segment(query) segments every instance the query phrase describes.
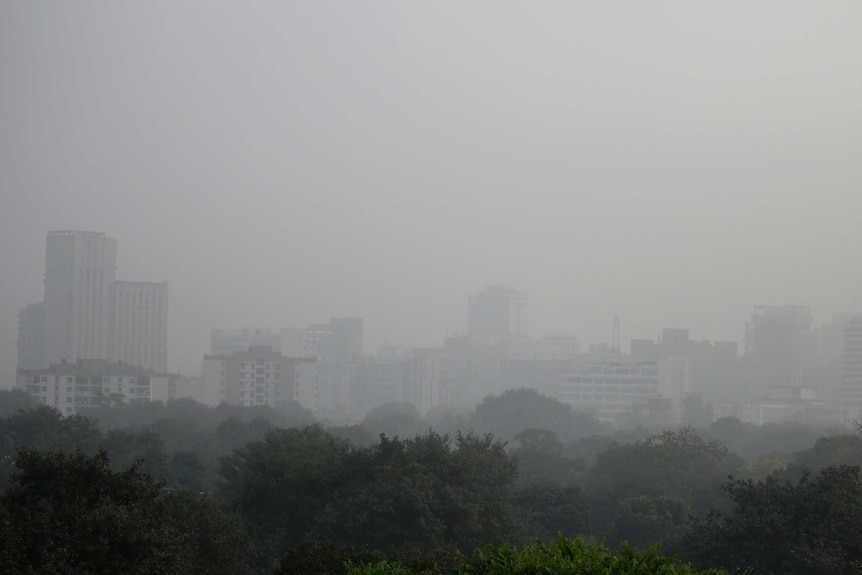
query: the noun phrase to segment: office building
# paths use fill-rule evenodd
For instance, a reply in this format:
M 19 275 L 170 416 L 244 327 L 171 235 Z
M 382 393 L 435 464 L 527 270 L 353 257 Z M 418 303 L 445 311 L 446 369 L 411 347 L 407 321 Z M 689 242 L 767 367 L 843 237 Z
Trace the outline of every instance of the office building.
M 42 368 L 46 365 L 45 358 L 45 331 L 44 302 L 27 305 L 19 314 L 18 341 L 18 357 L 17 362 L 18 370 L 29 370 Z
M 327 324 L 311 324 L 307 329 L 305 335 L 306 352 L 304 357 L 314 357 L 325 363 L 349 364 L 359 362 L 363 352 L 363 318 L 331 318 Z
M 168 306 L 168 283 L 160 283 L 117 281 L 114 288 L 114 328 L 111 357 L 115 361 L 143 367 L 161 373 L 167 372 L 167 328 Z
M 264 346 L 269 347 L 274 351 L 282 351 L 282 339 L 280 334 L 269 329 L 257 328 L 248 328 L 240 330 L 214 329 L 210 333 L 210 355 L 228 355 L 238 352 L 246 351 L 253 346 Z
M 503 338 L 513 336 L 527 336 L 527 296 L 512 288 L 501 286 L 488 286 L 486 289 L 469 297 L 468 302 L 468 335 L 472 338 Z
M 618 419 L 637 404 L 647 405 L 653 400 L 659 398 L 659 367 L 655 365 L 632 365 L 595 364 L 582 367 L 575 373 L 571 373 L 564 376 L 558 399 L 577 409 L 593 411 L 600 420 L 610 421 Z
M 809 306 L 757 306 L 750 321 L 746 323 L 744 364 L 746 387 L 740 391 L 744 401 L 766 397 L 775 392 L 775 387 L 813 387 L 813 373 L 817 352 L 817 336 L 813 328 L 813 319 Z
M 79 360 L 102 360 L 127 363 L 162 374 L 167 370 L 167 327 L 168 287 L 166 283 L 116 281 L 117 241 L 99 232 L 75 231 L 52 231 L 47 234 L 43 303 L 28 305 L 19 315 L 18 370 L 46 369 L 55 364 L 74 364 Z
M 44 295 L 45 341 L 44 361 L 48 364 L 60 364 L 63 360 L 72 363 L 79 359 L 110 359 L 110 348 L 113 308 L 113 292 L 115 280 L 117 248 L 115 240 L 102 233 L 78 231 L 54 231 L 47 234 Z
M 843 331 L 843 363 L 842 396 L 844 403 L 857 405 L 862 404 L 862 318 L 855 318 L 845 323 Z

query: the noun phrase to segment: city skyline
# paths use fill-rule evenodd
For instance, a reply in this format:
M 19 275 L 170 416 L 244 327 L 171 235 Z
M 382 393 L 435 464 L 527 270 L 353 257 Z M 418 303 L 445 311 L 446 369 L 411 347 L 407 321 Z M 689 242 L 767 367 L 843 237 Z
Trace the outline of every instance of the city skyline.
M 559 3 L 495 6 L 492 19 L 481 5 L 406 4 L 370 10 L 366 6 L 322 1 L 307 5 L 262 2 L 256 10 L 203 1 L 164 5 L 82 3 L 46 10 L 15 0 L 0 5 L 0 72 L 4 88 L 0 116 L 0 366 L 7 387 L 14 376 L 17 313 L 40 297 L 47 230 L 101 229 L 122 243 L 117 276 L 131 281 L 162 277 L 171 285 L 170 370 L 194 373 L 211 327 L 300 326 L 335 317 L 363 317 L 368 350 L 390 341 L 432 347 L 453 332 L 466 332 L 467 297 L 490 284 L 512 285 L 530 297 L 530 334 L 574 332 L 583 342 L 610 341 L 614 316 L 620 318 L 622 339 L 652 338 L 665 326 L 688 327 L 696 338 L 743 341 L 745 322 L 756 305 L 809 305 L 820 324 L 834 312 L 861 309 L 862 269 L 854 259 L 861 242 L 862 166 L 855 155 L 862 146 L 860 6 L 785 2 L 781 10 L 740 4 L 739 11 L 680 2 L 628 7 Z
M 398 345 L 406 347 L 432 347 L 442 345 L 445 338 L 454 335 L 469 333 L 471 302 L 488 298 L 488 294 L 501 291 L 505 293 L 510 292 L 523 299 L 524 309 L 529 295 L 512 286 L 503 286 L 491 283 L 477 288 L 470 293 L 463 295 L 464 305 L 460 325 L 449 329 L 439 335 L 435 341 L 414 343 L 408 338 L 402 341 L 382 339 L 366 336 L 366 340 L 372 342 L 365 352 L 372 355 L 380 347 L 386 345 Z M 636 335 L 627 332 L 625 323 L 622 324 L 621 340 L 622 348 L 626 351 L 631 340 L 648 338 L 660 333 L 662 329 L 669 327 L 678 327 L 694 332 L 698 339 L 713 341 L 731 341 L 740 343 L 740 354 L 745 353 L 741 345 L 745 342 L 747 315 L 738 318 L 738 338 L 715 337 L 707 333 L 699 333 L 687 324 L 656 325 L 646 329 L 640 329 Z M 613 323 L 619 316 L 609 318 L 605 334 L 597 334 L 592 338 L 582 335 L 576 326 L 555 330 L 527 330 L 526 309 L 517 312 L 523 316 L 518 321 L 524 325 L 518 328 L 522 334 L 534 338 L 545 336 L 576 336 L 582 344 L 591 344 L 612 343 L 613 333 Z M 192 374 L 199 370 L 199 355 L 204 354 L 210 345 L 211 332 L 220 328 L 202 322 L 195 330 L 205 335 L 206 343 L 201 345 L 199 353 L 195 351 L 189 354 L 169 349 L 168 371 L 177 373 Z M 232 330 L 252 328 L 260 328 L 263 324 L 268 329 L 298 329 L 301 324 L 296 321 L 279 326 L 269 323 L 256 325 L 250 322 L 238 325 L 219 326 L 223 329 Z M 854 310 L 821 310 L 813 324 L 816 328 L 830 323 L 835 314 L 849 313 L 853 315 Z M 113 251 L 117 253 L 116 239 L 108 236 L 103 232 L 82 232 L 52 231 L 47 235 L 56 234 L 94 234 L 106 237 L 113 242 Z M 812 312 L 811 306 L 787 302 L 778 304 L 770 304 L 765 307 L 803 307 Z M 116 280 L 118 285 L 133 286 L 137 284 L 144 286 L 158 286 L 149 282 L 133 282 Z M 541 311 L 541 304 L 531 299 L 530 311 L 537 307 Z M 764 307 L 763 303 L 749 306 L 748 314 L 753 309 Z M 20 313 L 24 313 L 31 305 L 21 307 Z M 312 318 L 312 324 L 320 318 Z M 14 367 L 11 378 L 14 382 Z M 370 318 L 372 326 L 374 318 Z

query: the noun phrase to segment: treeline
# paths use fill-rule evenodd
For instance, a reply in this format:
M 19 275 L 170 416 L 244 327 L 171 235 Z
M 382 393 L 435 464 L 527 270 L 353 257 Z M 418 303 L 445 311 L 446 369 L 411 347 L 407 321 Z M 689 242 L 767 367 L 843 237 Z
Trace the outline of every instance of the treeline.
M 408 405 L 396 404 L 372 410 L 360 426 L 327 426 L 295 403 L 265 410 L 222 406 L 212 409 L 187 401 L 124 407 L 65 418 L 45 407 L 26 407 L 26 398 L 13 394 L 0 397 L 0 405 L 17 409 L 0 416 L 0 573 L 344 573 L 348 566 L 355 572 L 459 572 L 474 559 L 473 550 L 495 544 L 488 553 L 513 563 L 504 573 L 522 572 L 512 546 L 545 555 L 549 565 L 579 545 L 581 561 L 621 561 L 627 555 L 660 558 L 654 543 L 682 559 L 672 569 L 707 568 L 753 569 L 755 573 L 849 573 L 862 566 L 862 496 L 858 466 L 862 460 L 862 437 L 791 424 L 755 427 L 727 418 L 700 429 L 612 431 L 591 417 L 528 389 L 487 398 L 469 414 L 439 413 L 424 420 Z M 608 548 L 575 543 L 603 539 Z M 538 539 L 552 546 L 530 547 Z

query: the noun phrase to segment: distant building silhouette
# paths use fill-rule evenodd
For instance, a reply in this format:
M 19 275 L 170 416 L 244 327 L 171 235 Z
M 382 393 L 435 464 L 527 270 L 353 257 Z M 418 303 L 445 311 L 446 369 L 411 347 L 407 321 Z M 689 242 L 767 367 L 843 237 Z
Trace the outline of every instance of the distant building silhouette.
M 527 296 L 512 288 L 497 285 L 488 287 L 482 291 L 469 297 L 468 302 L 468 335 L 472 338 L 503 338 L 511 336 L 527 336 Z
M 101 232 L 77 231 L 52 231 L 47 234 L 43 303 L 28 305 L 19 315 L 18 370 L 41 369 L 64 362 L 72 365 L 79 360 L 103 360 L 128 363 L 159 373 L 167 372 L 167 329 L 168 283 L 116 282 L 117 242 Z

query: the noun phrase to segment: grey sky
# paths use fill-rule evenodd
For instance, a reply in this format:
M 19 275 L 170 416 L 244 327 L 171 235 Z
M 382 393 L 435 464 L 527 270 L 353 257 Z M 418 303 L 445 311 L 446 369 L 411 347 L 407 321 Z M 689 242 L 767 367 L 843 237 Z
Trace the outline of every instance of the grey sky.
M 697 339 L 739 339 L 753 304 L 810 304 L 819 318 L 862 304 L 862 4 L 855 2 L 323 2 L 44 2 L 5 0 L 0 8 L 0 375 L 13 375 L 18 309 L 41 299 L 45 233 L 53 228 L 104 231 L 119 241 L 119 279 L 170 281 L 169 367 L 194 374 L 212 327 L 297 326 L 339 315 L 364 316 L 369 349 L 385 341 L 430 346 L 466 326 L 466 296 L 489 283 L 509 283 L 529 295 L 530 333 L 567 332 L 589 341 L 609 340 L 613 315 L 620 315 L 624 337 L 654 337 L 663 325 L 689 327 Z

